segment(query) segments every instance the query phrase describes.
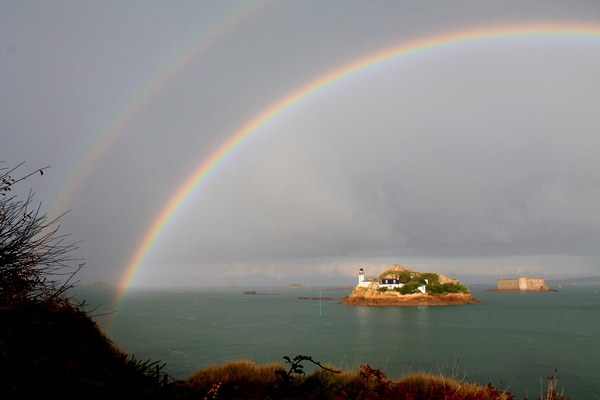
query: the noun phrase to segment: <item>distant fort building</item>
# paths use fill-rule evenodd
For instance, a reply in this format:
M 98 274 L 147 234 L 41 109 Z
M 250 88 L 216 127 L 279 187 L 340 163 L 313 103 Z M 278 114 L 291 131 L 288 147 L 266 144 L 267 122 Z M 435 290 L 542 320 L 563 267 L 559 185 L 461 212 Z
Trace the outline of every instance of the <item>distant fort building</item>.
M 521 276 L 515 279 L 497 279 L 497 290 L 500 291 L 549 291 L 549 288 L 545 284 L 544 278 L 530 278 L 526 276 Z

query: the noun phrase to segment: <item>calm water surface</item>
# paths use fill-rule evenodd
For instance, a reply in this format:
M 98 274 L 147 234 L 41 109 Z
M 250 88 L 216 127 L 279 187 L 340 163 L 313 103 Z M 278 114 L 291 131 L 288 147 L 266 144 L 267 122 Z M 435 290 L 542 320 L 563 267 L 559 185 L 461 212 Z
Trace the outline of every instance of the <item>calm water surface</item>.
M 555 373 L 559 376 L 559 388 L 564 387 L 565 395 L 578 400 L 599 398 L 600 388 L 599 371 L 600 295 L 598 286 L 569 286 L 550 293 L 501 293 L 485 292 L 490 286 L 470 286 L 473 296 L 483 303 L 475 305 L 436 307 L 346 307 L 333 300 L 298 300 L 297 297 L 344 297 L 351 291 L 311 290 L 291 290 L 259 287 L 258 292 L 277 292 L 277 295 L 242 295 L 243 289 L 190 289 L 131 292 L 113 315 L 96 317 L 101 327 L 120 348 L 137 358 L 159 360 L 167 364 L 165 369 L 177 378 L 185 378 L 199 368 L 239 359 L 249 359 L 259 364 L 283 361 L 282 356 L 309 355 L 316 360 L 349 370 L 365 363 L 382 370 L 392 379 L 411 371 L 438 371 L 459 362 L 460 377 L 483 384 L 505 385 L 518 398 L 540 396 L 540 381 Z M 77 288 L 77 297 L 95 305 L 110 304 L 112 292 L 104 289 Z M 96 314 L 111 310 L 101 306 Z

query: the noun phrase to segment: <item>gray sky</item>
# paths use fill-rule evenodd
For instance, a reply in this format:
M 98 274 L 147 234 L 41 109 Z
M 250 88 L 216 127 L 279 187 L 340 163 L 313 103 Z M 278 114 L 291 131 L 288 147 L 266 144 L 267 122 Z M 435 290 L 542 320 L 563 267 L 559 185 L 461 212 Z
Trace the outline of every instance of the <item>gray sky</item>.
M 195 191 L 161 235 L 138 273 L 133 285 L 312 284 L 354 284 L 358 267 L 375 276 L 391 263 L 456 277 L 471 275 L 507 277 L 524 273 L 545 278 L 596 275 L 600 272 L 600 164 L 598 153 L 600 146 L 600 37 L 588 40 L 544 37 L 481 42 L 439 49 L 380 65 L 339 83 L 286 110 L 235 151 Z M 23 172 L 51 164 L 45 176 L 31 178 L 22 189 L 34 188 L 45 209 L 54 214 L 70 210 L 60 228 L 81 244 L 77 255 L 87 261 L 79 280 L 119 282 L 130 259 L 155 218 L 190 174 L 244 124 L 279 100 L 327 72 L 381 50 L 431 36 L 484 27 L 557 22 L 600 25 L 600 3 L 593 1 L 435 1 L 349 1 L 170 2 L 74 1 L 54 2 L 0 1 L 0 127 L 4 165 L 26 161 Z

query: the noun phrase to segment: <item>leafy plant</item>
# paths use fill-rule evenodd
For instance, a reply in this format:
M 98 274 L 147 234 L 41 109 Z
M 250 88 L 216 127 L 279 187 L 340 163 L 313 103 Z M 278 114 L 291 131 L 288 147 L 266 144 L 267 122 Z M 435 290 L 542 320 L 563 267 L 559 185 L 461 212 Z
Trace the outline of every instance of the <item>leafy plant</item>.
M 291 360 L 287 355 L 282 358 L 286 360 L 286 364 L 290 364 L 290 369 L 287 371 L 275 371 L 275 375 L 281 375 L 285 382 L 288 382 L 294 379 L 293 374 L 301 375 L 305 375 L 304 367 L 301 363 L 305 361 L 308 361 L 318 366 L 322 369 L 335 373 L 341 373 L 341 371 L 328 368 L 324 366 L 319 362 L 313 360 L 312 356 L 298 355 Z
M 160 365 L 160 361 L 153 361 L 150 359 L 143 361 L 135 358 L 135 356 L 131 356 L 131 358 L 125 360 L 125 364 L 129 367 L 136 371 L 139 371 L 151 380 L 155 382 L 157 387 L 158 385 L 165 384 L 168 378 L 174 379 L 168 374 L 161 370 L 165 367 L 166 363 Z M 161 377 L 163 378 L 161 381 Z

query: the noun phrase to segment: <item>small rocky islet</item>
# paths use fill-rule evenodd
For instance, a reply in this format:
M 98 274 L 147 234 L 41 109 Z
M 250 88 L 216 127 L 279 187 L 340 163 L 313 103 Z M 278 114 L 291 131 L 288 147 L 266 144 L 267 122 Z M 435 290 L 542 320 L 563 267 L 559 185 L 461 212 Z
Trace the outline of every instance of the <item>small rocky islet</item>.
M 472 297 L 468 288 L 460 284 L 458 280 L 434 273 L 423 273 L 405 268 L 401 265 L 393 265 L 377 278 L 365 278 L 363 268 L 359 270 L 359 283 L 341 304 L 356 306 L 431 306 L 476 304 L 480 302 Z

